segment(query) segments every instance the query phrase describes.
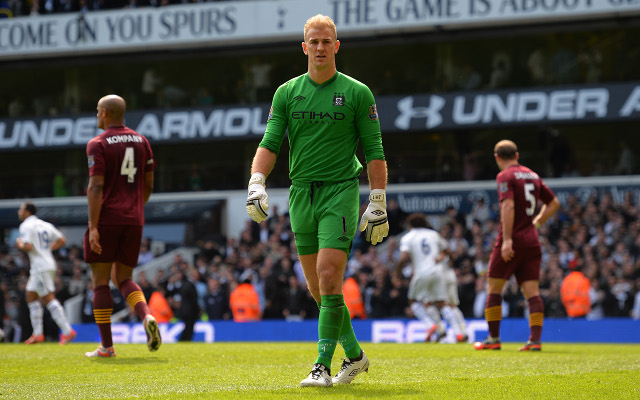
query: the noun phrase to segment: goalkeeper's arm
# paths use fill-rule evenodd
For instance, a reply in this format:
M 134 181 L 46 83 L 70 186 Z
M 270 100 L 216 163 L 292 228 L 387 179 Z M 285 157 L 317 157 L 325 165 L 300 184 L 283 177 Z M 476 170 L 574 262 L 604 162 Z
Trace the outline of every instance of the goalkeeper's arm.
M 275 164 L 277 156 L 270 150 L 266 148 L 262 147 L 258 147 L 252 163 L 251 173 L 262 173 L 266 177 L 268 177 L 272 170 Z
M 369 182 L 370 189 L 379 189 L 386 190 L 387 178 L 387 166 L 385 160 L 377 160 L 375 159 L 368 162 L 367 166 L 367 170 Z
M 267 219 L 267 211 L 269 207 L 268 200 L 268 196 L 266 192 L 266 178 L 272 170 L 275 164 L 276 158 L 276 154 L 265 148 L 259 146 L 254 157 L 251 170 L 252 174 L 248 186 L 248 195 L 246 205 L 247 213 L 254 221 L 259 223 Z
M 359 230 L 365 232 L 365 240 L 374 245 L 381 242 L 388 234 L 389 230 L 386 208 L 386 189 L 387 173 L 386 162 L 383 160 L 372 160 L 368 162 L 367 167 L 371 192 L 369 205 L 362 216 L 359 226 Z

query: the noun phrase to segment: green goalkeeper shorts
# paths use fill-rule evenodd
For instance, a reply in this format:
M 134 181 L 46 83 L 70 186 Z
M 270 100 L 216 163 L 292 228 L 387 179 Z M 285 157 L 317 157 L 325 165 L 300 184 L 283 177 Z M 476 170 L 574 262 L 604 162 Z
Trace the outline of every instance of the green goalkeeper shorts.
M 341 250 L 349 254 L 357 226 L 359 210 L 359 180 L 355 178 L 347 181 L 337 182 L 319 182 L 309 183 L 293 182 L 290 188 L 289 197 L 289 210 L 292 228 L 295 238 L 298 254 L 305 255 L 317 253 L 320 248 L 331 248 Z

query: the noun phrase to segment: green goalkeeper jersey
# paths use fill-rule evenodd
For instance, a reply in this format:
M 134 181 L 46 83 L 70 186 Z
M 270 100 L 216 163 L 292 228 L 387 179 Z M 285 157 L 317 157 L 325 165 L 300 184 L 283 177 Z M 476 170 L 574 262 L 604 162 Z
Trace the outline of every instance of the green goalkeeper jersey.
M 290 148 L 289 157 L 289 176 L 292 181 L 308 183 L 316 181 L 337 182 L 355 178 L 360 174 L 363 168 L 355 155 L 358 142 L 362 142 L 365 157 L 367 162 L 375 159 L 384 160 L 380 126 L 374 98 L 368 87 L 362 83 L 346 75 L 337 72 L 330 80 L 321 84 L 314 83 L 307 73 L 285 83 L 278 88 L 274 96 L 264 136 L 259 146 L 278 154 L 287 128 Z

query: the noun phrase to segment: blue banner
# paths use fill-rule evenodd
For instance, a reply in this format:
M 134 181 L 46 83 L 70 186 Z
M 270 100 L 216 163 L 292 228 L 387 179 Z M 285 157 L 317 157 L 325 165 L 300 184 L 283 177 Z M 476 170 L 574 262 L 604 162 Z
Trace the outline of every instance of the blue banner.
M 281 320 L 275 320 L 251 323 L 237 323 L 230 321 L 196 322 L 193 342 L 255 342 L 266 341 L 287 342 L 292 341 L 313 342 L 317 341 L 317 321 L 288 322 Z M 640 321 L 623 318 L 608 318 L 594 321 L 561 319 L 545 319 L 542 338 L 542 342 L 581 343 L 640 343 Z M 354 320 L 353 325 L 358 339 L 363 342 L 392 342 L 401 343 L 424 342 L 427 326 L 419 320 Z M 112 330 L 114 343 L 146 343 L 146 335 L 142 324 L 112 324 Z M 528 319 L 504 319 L 501 326 L 501 338 L 503 342 L 525 342 L 529 335 Z M 76 342 L 100 342 L 99 333 L 96 324 L 78 324 L 73 326 L 78 334 Z M 161 324 L 160 329 L 164 344 L 177 342 L 185 326 L 180 322 L 173 324 Z M 487 323 L 483 320 L 468 320 L 467 324 L 470 342 L 482 340 L 488 335 Z M 455 335 L 450 329 L 443 343 L 455 343 Z

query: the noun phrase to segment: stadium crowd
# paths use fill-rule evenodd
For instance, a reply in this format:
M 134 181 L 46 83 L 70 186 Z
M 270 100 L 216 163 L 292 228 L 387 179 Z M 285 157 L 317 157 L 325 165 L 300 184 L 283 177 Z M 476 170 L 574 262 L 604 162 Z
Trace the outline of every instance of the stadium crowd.
M 30 16 L 52 14 L 71 12 L 84 12 L 102 10 L 130 9 L 144 7 L 161 7 L 176 4 L 183 4 L 200 3 L 222 1 L 220 0 L 196 0 L 192 1 L 186 0 L 1 0 L 0 5 L 1 15 L 8 17 Z
M 229 237 L 226 242 L 210 239 L 199 242 L 200 252 L 190 261 L 178 256 L 155 276 L 140 275 L 139 283 L 153 311 L 160 309 L 162 321 L 240 319 L 233 309 L 232 292 L 241 285 L 257 294 L 257 313 L 250 318 L 298 320 L 317 317 L 317 306 L 305 287 L 305 280 L 297 257 L 288 215 L 273 207 L 270 218 L 259 225 L 249 220 L 239 238 Z M 583 203 L 571 196 L 560 210 L 540 231 L 543 256 L 540 287 L 545 306 L 545 318 L 565 318 L 567 314 L 560 298 L 560 287 L 564 277 L 574 270 L 581 270 L 591 282 L 591 311 L 586 318 L 619 317 L 640 318 L 640 212 L 633 194 L 628 192 L 620 203 L 612 195 L 594 196 Z M 469 215 L 462 215 L 450 207 L 445 214 L 429 216 L 430 223 L 446 238 L 453 256 L 452 263 L 458 276 L 460 307 L 466 319 L 483 318 L 488 260 L 498 232 L 497 207 L 477 201 Z M 391 273 L 399 256 L 398 243 L 405 229 L 404 220 L 406 216 L 392 199 L 389 203 L 390 237 L 380 246 L 369 246 L 359 234 L 355 238 L 346 273 L 356 283 L 364 309 L 357 318 L 412 318 L 407 299 L 408 276 L 394 280 Z M 29 314 L 24 298 L 24 291 L 29 269 L 27 257 L 12 248 L 5 248 L 0 253 L 0 314 L 9 337 L 24 340 L 30 333 Z M 84 295 L 81 321 L 93 322 L 88 268 L 82 261 L 81 248 L 73 246 L 60 250 L 57 254 L 59 268 L 56 278 L 56 296 L 62 302 L 76 295 Z M 526 303 L 513 279 L 505 289 L 503 312 L 505 317 L 522 317 L 526 315 Z M 153 258 L 147 239 L 142 246 L 140 261 L 147 262 Z M 114 313 L 128 306 L 114 289 Z M 50 320 L 45 331 L 53 338 L 57 337 L 57 331 Z M 130 312 L 130 319 L 135 320 L 135 314 Z

